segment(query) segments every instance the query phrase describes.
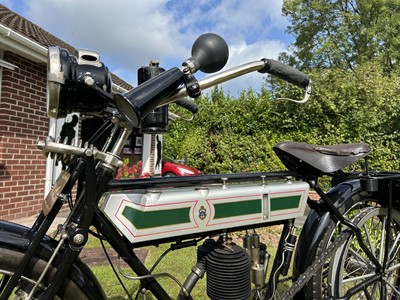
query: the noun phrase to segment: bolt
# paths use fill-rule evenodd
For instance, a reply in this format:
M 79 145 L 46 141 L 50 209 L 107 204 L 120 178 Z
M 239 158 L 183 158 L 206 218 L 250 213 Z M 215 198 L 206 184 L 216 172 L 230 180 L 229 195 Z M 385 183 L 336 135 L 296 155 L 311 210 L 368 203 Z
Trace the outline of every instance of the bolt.
M 95 82 L 93 78 L 89 76 L 85 76 L 84 81 L 84 83 L 88 86 L 93 86 Z
M 87 157 L 91 157 L 93 154 L 93 150 L 91 149 L 86 149 L 85 153 Z
M 85 239 L 83 234 L 76 234 L 73 238 L 73 242 L 78 245 L 82 244 L 83 243 Z
M 262 187 L 265 187 L 265 180 L 266 176 L 262 175 L 261 177 L 262 181 Z
M 227 188 L 227 184 L 228 178 L 223 177 L 222 179 L 221 177 L 221 179 L 223 183 L 222 188 L 225 189 Z

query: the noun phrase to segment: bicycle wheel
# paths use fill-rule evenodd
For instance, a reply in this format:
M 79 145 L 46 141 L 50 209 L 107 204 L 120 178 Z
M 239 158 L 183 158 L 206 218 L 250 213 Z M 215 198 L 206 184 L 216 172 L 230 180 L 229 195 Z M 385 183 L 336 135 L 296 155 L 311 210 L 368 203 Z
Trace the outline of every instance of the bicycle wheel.
M 296 295 L 293 299 L 300 300 L 321 300 L 326 298 L 330 293 L 329 289 L 330 285 L 329 270 L 330 272 L 330 260 L 328 260 L 322 269 L 318 270 L 312 278 L 304 287 L 301 292 Z M 357 193 L 346 199 L 339 209 L 347 218 L 351 218 L 356 215 L 362 210 L 367 207 L 379 207 L 379 200 L 369 196 L 368 193 L 360 192 L 362 193 Z M 328 225 L 324 228 L 311 229 L 314 230 L 323 230 L 322 236 L 318 243 L 314 252 L 312 250 L 310 255 L 315 258 L 319 256 L 323 253 L 338 234 L 343 227 L 332 219 Z M 314 231 L 308 231 L 300 234 L 312 235 Z M 304 271 L 308 265 L 307 262 L 303 267 Z
M 37 258 L 33 258 L 30 262 L 18 285 L 15 289 L 16 294 L 14 299 L 25 299 L 23 297 L 29 294 L 32 287 L 41 274 L 47 262 Z M 4 248 L 0 248 L 0 295 L 1 295 L 8 281 L 13 274 L 19 262 L 22 258 L 24 254 L 20 252 Z M 88 299 L 83 291 L 78 288 L 71 280 L 66 279 L 62 285 L 56 299 L 63 299 L 84 300 Z M 49 273 L 44 277 L 43 282 L 38 288 L 31 299 L 37 299 L 37 295 L 41 293 L 44 289 L 51 281 L 51 277 L 55 272 L 57 268 L 51 267 Z
M 380 207 L 367 208 L 360 212 L 361 219 L 356 224 L 362 231 L 363 240 L 373 254 L 384 267 L 383 272 L 377 269 L 361 248 L 354 234 L 342 245 L 331 259 L 329 266 L 328 282 L 330 283 L 328 289 L 329 297 L 348 299 L 400 299 L 399 287 L 400 283 L 400 213 L 393 209 L 391 223 L 389 224 L 390 236 L 387 244 L 386 236 L 388 221 L 388 209 Z

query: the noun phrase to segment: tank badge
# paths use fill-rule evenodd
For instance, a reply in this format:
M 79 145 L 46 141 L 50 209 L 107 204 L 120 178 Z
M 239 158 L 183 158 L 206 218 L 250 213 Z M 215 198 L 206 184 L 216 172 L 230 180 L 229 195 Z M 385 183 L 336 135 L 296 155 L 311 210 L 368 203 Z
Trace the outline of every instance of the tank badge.
M 204 220 L 207 216 L 207 211 L 204 206 L 201 206 L 199 210 L 199 214 L 198 215 L 201 220 Z

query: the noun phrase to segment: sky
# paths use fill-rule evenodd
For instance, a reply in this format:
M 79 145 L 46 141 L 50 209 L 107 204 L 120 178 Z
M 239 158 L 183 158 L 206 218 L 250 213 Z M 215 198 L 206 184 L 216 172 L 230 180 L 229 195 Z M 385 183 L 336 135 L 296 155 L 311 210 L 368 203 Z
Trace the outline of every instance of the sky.
M 293 37 L 285 33 L 288 23 L 287 19 L 281 15 L 282 0 L 0 0 L 1 3 L 76 48 L 82 48 L 99 51 L 101 59 L 112 72 L 133 86 L 137 85 L 137 69 L 148 64 L 150 60 L 158 60 L 162 68 L 180 67 L 183 61 L 190 57 L 192 44 L 200 34 L 211 32 L 223 36 L 229 47 L 229 59 L 223 70 L 252 61 L 257 61 L 264 57 L 276 59 L 281 52 L 286 51 L 290 43 L 294 41 Z M 255 72 L 222 84 L 224 91 L 231 95 L 236 95 L 240 91 L 245 90 L 249 87 L 258 90 L 263 84 L 265 75 Z M 200 79 L 208 75 L 199 73 L 196 78 Z

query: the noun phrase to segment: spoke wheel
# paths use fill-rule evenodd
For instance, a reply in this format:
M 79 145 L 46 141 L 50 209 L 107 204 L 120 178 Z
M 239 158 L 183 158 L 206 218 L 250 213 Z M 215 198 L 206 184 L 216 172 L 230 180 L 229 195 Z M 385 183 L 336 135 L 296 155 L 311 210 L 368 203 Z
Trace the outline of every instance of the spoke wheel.
M 377 207 L 370 207 L 361 211 L 362 217 L 356 224 L 361 230 L 364 242 L 384 268 L 383 272 L 377 269 L 361 248 L 354 234 L 340 247 L 330 261 L 328 275 L 328 285 L 329 297 L 349 299 L 400 299 L 400 294 L 399 290 L 400 282 L 400 213 L 393 209 L 391 223 L 388 227 L 388 212 L 387 208 Z M 391 228 L 389 242 L 387 243 L 386 236 L 387 228 Z
M 14 290 L 13 294 L 15 295 L 13 299 L 24 299 L 28 296 L 30 291 L 36 282 L 32 279 L 22 276 L 20 282 L 16 288 Z M 1 269 L 0 270 L 0 295 L 1 295 L 5 288 L 8 282 L 13 274 L 14 273 L 7 270 Z M 37 294 L 43 291 L 43 287 L 39 286 L 36 293 L 34 294 Z M 37 299 L 34 295 L 28 299 L 33 299 L 31 300 Z M 60 299 L 59 297 L 55 297 L 56 300 Z
M 26 271 L 23 275 L 11 296 L 11 299 L 25 299 L 32 289 L 43 270 L 46 265 L 46 262 L 35 257 L 30 262 Z M 0 296 L 1 296 L 9 280 L 14 273 L 19 261 L 22 259 L 23 253 L 9 249 L 4 248 L 0 248 Z M 85 293 L 78 288 L 72 281 L 66 280 L 62 285 L 60 289 L 59 294 L 55 299 L 87 300 Z M 51 279 L 57 269 L 50 267 L 49 273 L 35 291 L 33 295 L 30 299 L 38 299 L 38 297 L 51 282 Z
M 329 275 L 331 270 L 330 259 L 328 259 L 323 268 L 317 272 L 315 276 L 306 284 L 305 293 L 295 298 L 297 300 L 321 300 L 327 298 L 331 295 L 330 286 L 331 288 L 331 279 Z M 351 219 L 362 211 L 372 207 L 380 207 L 377 200 L 369 198 L 364 199 L 356 195 L 348 200 L 348 207 L 343 207 L 341 209 L 347 219 Z M 321 255 L 343 228 L 343 227 L 340 223 L 332 222 L 326 230 L 325 236 L 321 240 L 316 254 L 317 256 Z

